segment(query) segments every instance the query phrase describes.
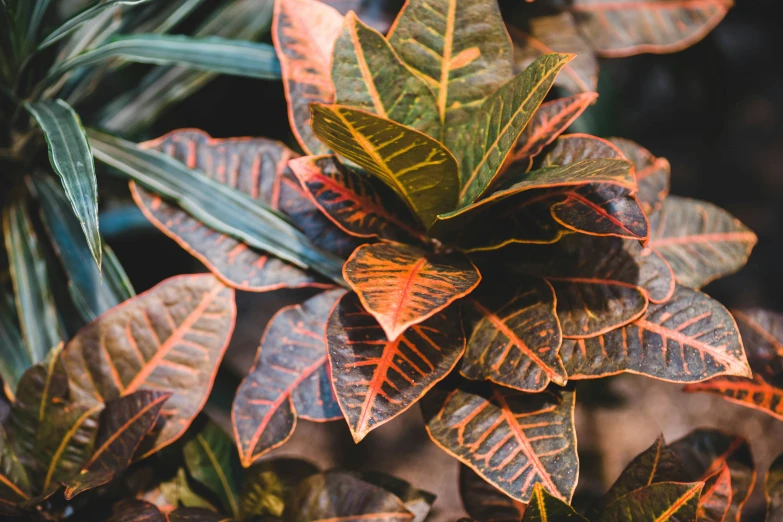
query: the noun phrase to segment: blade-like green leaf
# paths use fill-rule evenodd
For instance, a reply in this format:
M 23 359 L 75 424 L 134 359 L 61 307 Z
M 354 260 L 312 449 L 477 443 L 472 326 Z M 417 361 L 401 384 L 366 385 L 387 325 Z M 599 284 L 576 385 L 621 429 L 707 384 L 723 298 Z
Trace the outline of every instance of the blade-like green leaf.
M 102 281 L 101 274 L 91 262 L 91 255 L 86 244 L 83 240 L 80 228 L 71 211 L 70 205 L 52 177 L 36 176 L 31 180 L 41 204 L 42 217 L 68 278 L 68 289 L 72 299 L 84 321 L 88 322 L 111 308 L 132 297 L 135 293 L 122 267 L 114 254 L 105 243 L 101 244 L 105 261 Z
M 50 290 L 46 264 L 35 232 L 26 208 L 26 200 L 10 202 L 3 209 L 3 231 L 9 262 L 15 296 L 16 306 L 23 336 L 31 365 L 43 361 L 50 349 L 59 344 L 60 340 L 56 311 Z
M 17 321 L 12 292 L 3 285 L 0 289 L 0 375 L 11 398 L 13 398 L 18 382 L 25 370 L 32 365 L 30 356 L 26 349 Z
M 456 204 L 459 184 L 456 160 L 452 154 L 439 142 L 419 132 L 392 121 L 367 112 L 337 105 L 315 104 L 311 105 L 314 133 L 327 145 L 385 183 L 397 193 L 426 227 L 432 224 L 438 214 L 453 210 Z
M 487 98 L 473 115 L 473 123 L 466 130 L 459 141 L 456 149 L 460 154 L 460 175 L 461 181 L 460 204 L 464 206 L 478 199 L 490 184 L 513 148 L 519 136 L 544 99 L 559 72 L 574 56 L 566 54 L 549 54 L 538 59 L 522 72 Z
M 101 133 L 91 132 L 90 136 L 97 159 L 117 169 L 146 188 L 176 202 L 185 210 L 211 228 L 242 240 L 250 246 L 273 254 L 302 268 L 310 268 L 342 285 L 342 260 L 315 247 L 304 234 L 290 224 L 283 215 L 249 196 L 213 180 L 166 155 L 156 151 L 142 148 L 133 143 Z
M 184 445 L 183 449 L 185 463 L 192 477 L 216 494 L 220 500 L 225 512 L 230 513 L 235 517 L 239 517 L 239 508 L 237 496 L 237 487 L 234 480 L 233 458 L 235 454 L 232 439 L 218 426 L 210 421 L 198 434 Z
M 84 23 L 92 19 L 105 9 L 120 5 L 136 5 L 150 0 L 109 0 L 101 3 L 98 3 L 76 15 L 67 21 L 43 40 L 38 47 L 39 51 L 48 47 L 71 33 Z
M 36 120 L 43 131 L 47 141 L 51 165 L 60 178 L 68 198 L 79 221 L 99 270 L 101 266 L 102 254 L 98 223 L 97 184 L 94 163 L 87 137 L 77 114 L 68 104 L 61 100 L 26 103 L 26 107 Z
M 117 38 L 110 42 L 75 57 L 54 68 L 43 82 L 45 86 L 65 73 L 71 70 L 100 63 L 110 58 L 119 58 L 133 62 L 166 65 L 181 65 L 205 71 L 262 79 L 277 79 L 281 77 L 279 62 L 271 45 L 216 37 L 198 38 L 176 35 L 137 35 Z

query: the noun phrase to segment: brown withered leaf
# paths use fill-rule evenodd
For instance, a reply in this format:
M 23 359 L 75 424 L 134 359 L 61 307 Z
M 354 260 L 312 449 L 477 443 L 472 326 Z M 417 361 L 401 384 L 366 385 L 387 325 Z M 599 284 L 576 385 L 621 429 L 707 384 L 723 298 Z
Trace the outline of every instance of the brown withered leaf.
M 582 33 L 600 55 L 608 57 L 620 57 L 643 53 L 665 53 L 679 51 L 699 41 L 720 22 L 733 4 L 733 0 L 696 0 L 685 2 L 674 0 L 661 0 L 653 2 L 642 0 L 634 0 L 618 3 L 613 0 L 571 0 L 566 8 L 572 13 Z
M 579 515 L 570 505 L 559 498 L 548 493 L 541 483 L 537 483 L 533 490 L 533 494 L 525 510 L 522 518 L 522 522 L 547 522 L 551 521 L 568 522 L 587 522 L 587 519 Z
M 494 486 L 487 482 L 469 467 L 464 464 L 460 464 L 459 473 L 459 488 L 461 500 L 466 512 L 474 519 L 483 522 L 518 522 L 525 509 L 525 504 L 513 499 Z
M 572 15 L 568 13 L 538 13 L 534 16 L 525 16 L 524 20 L 515 19 L 507 27 L 514 46 L 515 71 L 521 71 L 541 55 L 555 52 L 575 54 L 576 58 L 566 66 L 554 83 L 572 93 L 582 93 L 596 91 L 598 81 L 598 62 L 591 47 L 580 34 Z M 526 6 L 524 13 L 530 9 Z
M 347 256 L 358 243 L 332 224 L 310 200 L 286 164 L 297 155 L 279 142 L 262 138 L 240 138 L 214 139 L 202 131 L 185 129 L 171 132 L 158 139 L 142 144 L 167 154 L 215 180 L 241 191 L 286 214 L 315 244 L 339 255 Z M 330 283 L 318 279 L 313 275 L 206 226 L 175 205 L 131 182 L 131 191 L 135 201 L 145 215 L 155 226 L 203 263 L 225 283 L 241 290 L 259 292 L 288 287 L 319 286 L 326 287 Z
M 749 444 L 741 437 L 728 435 L 716 430 L 706 429 L 698 429 L 669 445 L 683 464 L 689 481 L 703 481 L 727 465 L 729 469 L 732 495 L 731 505 L 726 515 L 725 521 L 738 522 L 744 505 L 752 492 L 756 477 L 756 472 Z
M 661 209 L 650 217 L 650 238 L 649 247 L 663 255 L 671 266 L 679 282 L 684 285 L 694 288 L 700 288 L 713 280 L 735 272 L 744 265 L 757 241 L 755 234 L 735 218 L 725 211 L 709 203 L 669 195 L 663 203 Z
M 344 166 L 332 155 L 302 157 L 290 161 L 289 166 L 318 208 L 339 227 L 347 233 L 358 237 L 367 238 L 376 237 L 393 241 L 410 242 L 423 235 L 423 231 L 408 209 L 382 184 L 378 183 Z
M 272 37 L 280 61 L 288 108 L 289 120 L 292 130 L 303 150 L 310 155 L 328 153 L 328 149 L 312 132 L 309 102 L 333 103 L 335 96 L 330 69 L 333 50 L 343 24 L 343 17 L 333 8 L 317 0 L 275 0 Z
M 783 521 L 783 456 L 778 456 L 771 465 L 765 479 L 765 495 L 767 502 L 767 522 L 779 522 Z
M 342 416 L 331 387 L 325 337 L 327 320 L 337 300 L 344 294 L 344 290 L 332 290 L 312 297 L 300 305 L 294 305 L 281 309 L 270 321 L 263 335 L 253 367 L 238 388 L 232 408 L 232 422 L 242 465 L 247 467 L 267 452 L 285 442 L 293 432 L 298 417 L 321 421 L 338 419 Z
M 579 465 L 576 450 L 576 438 L 573 422 L 575 392 L 565 390 L 548 390 L 540 393 L 528 394 L 492 385 L 486 395 L 458 389 L 452 391 L 434 390 L 427 395 L 421 403 L 428 433 L 436 444 L 478 473 L 483 478 L 516 500 L 527 503 L 532 496 L 535 484 L 540 483 L 551 494 L 569 502 L 576 485 Z
M 655 157 L 646 149 L 630 140 L 619 138 L 610 138 L 609 141 L 619 149 L 626 158 L 634 164 L 638 190 L 637 197 L 647 217 L 659 210 L 669 192 L 670 186 L 670 166 L 667 159 Z
M 378 32 L 361 22 L 352 11 L 346 15 L 342 31 L 336 42 L 332 59 L 332 79 L 336 92 L 335 103 L 368 111 L 439 139 L 440 135 L 440 122 L 437 97 L 421 77 L 417 75 L 402 62 L 386 39 Z
M 65 498 L 69 500 L 80 493 L 107 483 L 130 465 L 138 447 L 157 421 L 164 403 L 171 397 L 171 392 L 140 390 L 108 402 L 101 415 L 95 451 L 79 473 L 65 482 Z
M 363 481 L 349 473 L 331 471 L 309 477 L 303 481 L 288 495 L 283 519 L 290 522 L 308 522 L 334 520 L 349 522 L 357 522 L 361 520 L 376 522 L 412 522 L 413 514 L 407 510 L 401 500 L 391 493 L 382 488 Z
M 661 482 L 640 488 L 630 492 L 607 505 L 596 520 L 600 522 L 625 522 L 631 520 L 635 522 L 681 521 L 695 521 L 698 500 L 703 486 L 702 482 L 689 483 Z
M 442 133 L 440 140 L 452 151 L 458 151 L 457 145 L 472 124 L 474 112 L 484 99 L 513 77 L 513 49 L 504 27 L 502 16 L 496 0 L 435 0 L 429 1 L 413 0 L 406 2 L 388 33 L 389 42 L 405 63 L 431 87 L 437 97 Z
M 625 372 L 639 374 L 670 382 L 696 382 L 720 375 L 750 376 L 750 370 L 734 320 L 724 307 L 701 292 L 679 286 L 669 301 L 663 304 L 651 304 L 643 316 L 627 326 L 587 339 L 564 340 L 560 351 L 569 379 L 587 379 L 603 377 Z
M 498 384 L 524 391 L 538 391 L 544 389 L 551 381 L 563 386 L 566 382 L 567 376 L 558 352 L 562 341 L 562 335 L 555 309 L 555 294 L 550 284 L 540 278 L 528 276 L 515 276 L 513 285 L 507 280 L 486 282 L 470 296 L 469 304 L 463 307 L 464 323 L 471 328 L 465 354 L 459 370 L 464 377 L 476 380 L 490 380 Z
M 350 293 L 343 296 L 332 313 L 327 326 L 327 340 L 333 387 L 339 404 L 351 430 L 354 439 L 357 443 L 372 430 L 389 421 L 409 408 L 452 370 L 464 351 L 465 339 L 461 329 L 458 308 L 453 306 L 412 327 L 393 341 L 389 341 L 380 325 L 363 307 L 356 294 Z
M 752 379 L 737 377 L 720 377 L 699 383 L 686 385 L 685 392 L 706 392 L 719 395 L 729 401 L 762 411 L 783 420 L 783 315 L 769 311 L 758 309 L 733 310 L 732 314 L 736 319 L 753 375 Z
M 162 422 L 147 438 L 140 448 L 141 457 L 147 456 L 176 440 L 183 434 L 206 402 L 220 363 L 233 331 L 236 315 L 234 291 L 209 274 L 173 277 L 110 310 L 80 330 L 63 350 L 63 361 L 68 374 L 74 400 L 87 405 L 96 405 L 145 389 L 174 393 L 161 413 Z
M 475 289 L 481 279 L 479 271 L 468 258 L 461 253 L 433 254 L 413 246 L 396 243 L 378 243 L 359 247 L 346 262 L 343 268 L 344 278 L 356 293 L 365 309 L 378 321 L 389 340 L 395 340 L 412 325 L 418 324 L 444 309 L 458 299 L 467 295 Z

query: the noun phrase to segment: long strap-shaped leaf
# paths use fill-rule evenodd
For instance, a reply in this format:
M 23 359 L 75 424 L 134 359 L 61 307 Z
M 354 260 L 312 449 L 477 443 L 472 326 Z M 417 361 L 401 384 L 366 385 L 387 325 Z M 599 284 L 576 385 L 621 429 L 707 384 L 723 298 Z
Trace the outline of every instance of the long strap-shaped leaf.
M 13 293 L 3 285 L 0 289 L 0 376 L 3 380 L 7 394 L 13 399 L 17 385 L 25 370 L 32 365 L 31 357 L 26 348 L 17 320 L 17 315 L 14 304 Z
M 185 463 L 191 476 L 217 495 L 225 511 L 236 517 L 240 516 L 233 465 L 234 447 L 232 439 L 215 423 L 209 422 L 206 426 L 184 445 L 183 450 Z
M 142 148 L 133 143 L 112 136 L 90 132 L 96 158 L 117 169 L 146 188 L 176 202 L 186 211 L 212 228 L 243 241 L 250 246 L 273 254 L 302 268 L 314 270 L 342 285 L 342 260 L 315 247 L 305 235 L 288 222 L 283 215 L 259 201 L 214 180 L 157 151 Z
M 101 243 L 98 225 L 97 183 L 93 158 L 87 138 L 78 116 L 68 104 L 61 100 L 35 102 L 25 106 L 34 117 L 43 131 L 48 144 L 50 162 L 61 180 L 67 196 L 80 223 L 93 256 L 100 271 L 102 258 Z
M 109 0 L 102 3 L 98 3 L 76 15 L 67 21 L 57 29 L 51 33 L 38 45 L 38 51 L 43 50 L 71 33 L 84 23 L 90 20 L 99 14 L 103 10 L 119 5 L 137 5 L 150 0 Z

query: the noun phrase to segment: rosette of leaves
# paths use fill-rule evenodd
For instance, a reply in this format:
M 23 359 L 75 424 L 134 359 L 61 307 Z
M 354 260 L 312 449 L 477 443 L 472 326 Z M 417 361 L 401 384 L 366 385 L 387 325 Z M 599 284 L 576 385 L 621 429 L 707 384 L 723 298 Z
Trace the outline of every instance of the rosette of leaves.
M 216 72 L 271 79 L 279 78 L 279 65 L 271 45 L 230 38 L 254 39 L 270 29 L 272 0 L 241 0 L 237 2 L 214 2 L 200 13 L 207 20 L 196 29 L 194 37 L 168 34 L 201 5 L 201 0 L 152 1 L 148 0 L 111 0 L 100 2 L 66 2 L 57 8 L 47 0 L 11 0 L 0 4 L 0 168 L 3 173 L 0 189 L 4 253 L 0 258 L 0 374 L 7 394 L 12 397 L 25 370 L 45 360 L 49 351 L 97 316 L 136 295 L 121 265 L 100 235 L 98 220 L 98 187 L 93 155 L 81 119 L 98 126 L 113 127 L 100 113 L 114 110 L 106 102 L 109 86 L 132 84 L 137 70 L 126 66 L 133 62 L 155 64 L 143 82 L 148 95 L 165 86 L 173 95 L 147 102 L 126 96 L 123 103 L 134 110 L 132 117 L 123 117 L 123 131 L 138 130 L 148 121 L 139 106 L 156 114 L 205 84 Z
M 645 451 L 632 460 L 605 494 L 587 506 L 583 513 L 579 513 L 561 499 L 549 493 L 541 484 L 537 484 L 527 505 L 521 506 L 509 497 L 491 487 L 467 467 L 461 468 L 460 493 L 466 510 L 472 519 L 480 522 L 521 520 L 525 522 L 562 521 L 580 522 L 676 520 L 686 522 L 715 522 L 740 519 L 743 507 L 753 489 L 756 473 L 749 445 L 744 439 L 713 430 L 695 430 L 681 439 L 667 445 L 661 436 Z M 766 482 L 771 513 L 775 511 L 779 488 L 779 466 L 772 466 Z
M 178 206 L 133 184 L 134 197 L 151 222 L 204 262 L 224 283 L 246 291 L 341 284 L 298 305 L 281 310 L 267 326 L 253 367 L 234 398 L 232 417 L 241 463 L 247 467 L 289 438 L 299 419 L 325 421 L 346 418 L 356 441 L 424 398 L 423 409 L 432 439 L 492 484 L 523 503 L 530 500 L 536 482 L 556 497 L 570 501 L 578 475 L 573 416 L 575 397 L 566 382 L 631 372 L 674 382 L 697 382 L 720 375 L 748 376 L 750 371 L 733 318 L 720 304 L 694 289 L 743 265 L 756 238 L 726 212 L 704 203 L 668 196 L 669 163 L 628 140 L 561 134 L 597 95 L 593 93 L 547 101 L 547 92 L 572 56 L 548 53 L 515 77 L 512 47 L 495 1 L 437 3 L 407 2 L 387 36 L 315 0 L 278 0 L 272 29 L 287 95 L 292 129 L 307 156 L 300 157 L 279 143 L 259 138 L 213 139 L 199 131 L 178 131 L 140 146 L 94 134 L 92 143 L 110 163 L 127 173 L 143 171 L 200 172 L 210 195 L 195 189 Z M 265 244 L 235 230 L 249 220 L 203 210 L 226 192 L 240 205 L 260 201 L 298 229 Z M 455 368 L 462 375 L 433 390 Z

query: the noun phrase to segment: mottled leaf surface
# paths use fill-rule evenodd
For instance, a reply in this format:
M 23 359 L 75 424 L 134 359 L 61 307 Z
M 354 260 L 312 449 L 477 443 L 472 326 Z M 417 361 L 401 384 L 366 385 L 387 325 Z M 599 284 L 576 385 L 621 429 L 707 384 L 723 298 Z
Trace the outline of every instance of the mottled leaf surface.
M 340 300 L 329 319 L 327 330 L 327 341 L 333 386 L 341 409 L 357 443 L 373 429 L 389 421 L 406 410 L 417 401 L 433 386 L 451 371 L 464 351 L 465 339 L 460 327 L 459 310 L 455 307 L 451 307 L 414 326 L 393 341 L 389 341 L 380 325 L 363 307 L 355 293 L 348 293 Z
M 206 402 L 221 360 L 232 334 L 236 315 L 234 291 L 209 274 L 180 276 L 169 279 L 106 313 L 79 331 L 63 351 L 63 360 L 71 382 L 71 391 L 76 399 L 86 404 L 98 404 L 131 394 L 142 388 L 173 393 L 161 413 L 162 425 L 150 435 L 140 449 L 144 457 L 171 443 L 182 435 Z
M 513 499 L 485 480 L 469 467 L 464 464 L 460 464 L 459 471 L 459 491 L 464 509 L 473 519 L 484 522 L 518 522 L 525 509 L 525 504 Z
M 675 521 L 694 521 L 699 497 L 703 483 L 686 483 L 662 482 L 637 489 L 617 499 L 608 505 L 596 520 L 600 522 L 624 522 L 630 520 L 642 522 Z
M 438 390 L 429 394 L 421 404 L 429 435 L 436 444 L 481 475 L 485 479 L 515 499 L 527 503 L 532 496 L 534 485 L 539 482 L 547 491 L 561 499 L 570 500 L 576 485 L 579 465 L 576 450 L 576 437 L 573 424 L 575 392 L 550 390 L 535 394 L 527 394 L 493 385 L 487 396 L 458 389 L 451 392 Z
M 319 138 L 337 152 L 386 184 L 404 201 L 426 228 L 433 223 L 437 215 L 455 209 L 459 189 L 458 164 L 452 153 L 439 142 L 422 133 L 371 113 L 338 105 L 312 104 L 313 130 Z
M 555 311 L 555 293 L 550 284 L 539 278 L 527 276 L 516 276 L 512 285 L 506 280 L 486 282 L 472 295 L 469 303 L 463 310 L 465 324 L 470 326 L 470 335 L 460 369 L 464 376 L 471 379 L 490 380 L 498 384 L 524 391 L 538 391 L 544 389 L 551 381 L 561 385 L 565 384 L 567 376 L 558 353 L 562 339 L 560 324 Z
M 664 256 L 671 266 L 680 284 L 694 288 L 700 288 L 713 280 L 735 272 L 744 265 L 757 240 L 755 234 L 735 218 L 725 211 L 709 203 L 670 195 L 663 203 L 660 211 L 650 217 L 650 241 L 649 246 Z
M 586 519 L 578 514 L 570 505 L 559 498 L 548 493 L 541 483 L 537 483 L 533 490 L 533 494 L 525 510 L 522 518 L 522 522 L 546 522 L 550 521 L 575 522 L 586 522 Z
M 301 304 L 283 308 L 273 317 L 263 335 L 254 365 L 238 389 L 232 408 L 232 421 L 242 463 L 246 467 L 270 450 L 284 443 L 293 432 L 298 416 L 319 421 L 339 419 L 341 414 L 331 387 L 325 338 L 327 320 L 334 305 L 343 294 L 344 290 L 333 290 L 314 296 Z
M 650 215 L 660 209 L 664 200 L 668 196 L 670 185 L 670 165 L 666 159 L 656 157 L 647 150 L 634 142 L 623 138 L 612 138 L 608 140 L 619 149 L 626 158 L 635 165 L 635 174 L 638 186 L 638 191 L 636 195 L 646 215 Z
M 469 259 L 461 253 L 433 254 L 413 246 L 393 243 L 378 243 L 359 247 L 345 263 L 343 271 L 345 279 L 358 296 L 365 309 L 378 321 L 388 339 L 395 340 L 408 328 L 423 321 L 444 309 L 456 300 L 470 293 L 479 283 L 481 275 Z

